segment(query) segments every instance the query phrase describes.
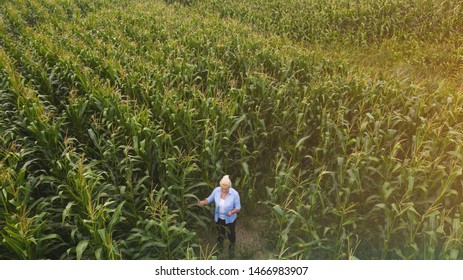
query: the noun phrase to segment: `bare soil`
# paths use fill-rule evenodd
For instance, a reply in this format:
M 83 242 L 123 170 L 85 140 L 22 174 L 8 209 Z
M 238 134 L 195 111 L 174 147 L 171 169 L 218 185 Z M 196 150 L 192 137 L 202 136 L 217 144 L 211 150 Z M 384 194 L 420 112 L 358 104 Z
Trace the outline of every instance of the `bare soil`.
M 236 224 L 236 246 L 234 259 L 255 260 L 265 260 L 273 258 L 273 252 L 269 249 L 270 245 L 265 235 L 268 229 L 268 221 L 265 217 L 263 208 L 253 210 L 253 213 L 239 213 Z M 214 222 L 211 220 L 211 225 L 208 230 L 198 233 L 201 246 L 215 251 L 216 241 L 216 230 Z M 229 259 L 228 250 L 229 239 L 226 236 L 224 244 L 224 252 L 216 257 L 221 260 Z

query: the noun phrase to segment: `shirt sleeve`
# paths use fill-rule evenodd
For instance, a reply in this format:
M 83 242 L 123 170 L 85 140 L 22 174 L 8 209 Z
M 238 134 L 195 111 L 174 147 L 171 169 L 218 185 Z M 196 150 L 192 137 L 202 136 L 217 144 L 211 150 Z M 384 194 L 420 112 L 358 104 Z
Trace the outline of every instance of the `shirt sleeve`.
M 240 197 L 238 192 L 236 192 L 234 198 L 234 205 L 235 207 L 233 208 L 241 210 Z
M 212 203 L 214 200 L 214 195 L 216 191 L 217 188 L 215 188 L 207 199 L 208 203 Z

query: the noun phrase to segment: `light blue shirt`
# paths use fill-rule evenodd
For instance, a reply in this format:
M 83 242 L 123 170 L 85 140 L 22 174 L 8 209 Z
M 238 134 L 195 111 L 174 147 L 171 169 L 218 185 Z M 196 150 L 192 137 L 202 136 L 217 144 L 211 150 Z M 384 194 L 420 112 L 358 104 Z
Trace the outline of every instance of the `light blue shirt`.
M 240 198 L 238 192 L 232 188 L 230 188 L 228 193 L 225 199 L 225 213 L 227 213 L 235 208 L 241 210 Z M 222 192 L 220 187 L 216 187 L 211 194 L 207 199 L 209 203 L 215 202 L 215 220 L 217 223 L 219 216 L 219 206 L 221 198 L 221 194 Z M 237 217 L 237 213 L 234 213 L 233 215 L 225 217 L 225 224 L 233 223 Z

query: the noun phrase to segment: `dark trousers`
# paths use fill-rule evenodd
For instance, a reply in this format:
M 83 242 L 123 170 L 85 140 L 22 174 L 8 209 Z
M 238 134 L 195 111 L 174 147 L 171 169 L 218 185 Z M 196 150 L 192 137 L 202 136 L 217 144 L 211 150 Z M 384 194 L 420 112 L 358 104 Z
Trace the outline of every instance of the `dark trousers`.
M 236 240 L 236 236 L 235 231 L 236 220 L 232 223 L 226 224 L 224 219 L 220 219 L 216 222 L 217 230 L 217 239 L 219 250 L 223 250 L 223 244 L 226 232 L 230 241 L 230 248 L 234 249 L 234 245 Z

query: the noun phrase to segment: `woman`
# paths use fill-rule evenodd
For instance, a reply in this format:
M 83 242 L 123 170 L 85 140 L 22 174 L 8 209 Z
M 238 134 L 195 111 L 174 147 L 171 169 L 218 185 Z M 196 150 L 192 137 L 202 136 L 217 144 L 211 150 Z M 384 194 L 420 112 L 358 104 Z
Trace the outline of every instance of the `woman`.
M 239 193 L 231 187 L 232 185 L 228 175 L 224 175 L 220 182 L 220 186 L 214 189 L 209 197 L 199 202 L 198 205 L 202 206 L 214 202 L 215 204 L 215 219 L 217 231 L 217 240 L 219 253 L 223 252 L 223 245 L 225 234 L 227 231 L 230 242 L 229 247 L 229 257 L 234 258 L 235 243 L 236 239 L 235 229 L 237 214 L 241 209 Z

